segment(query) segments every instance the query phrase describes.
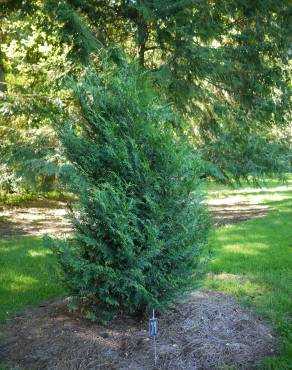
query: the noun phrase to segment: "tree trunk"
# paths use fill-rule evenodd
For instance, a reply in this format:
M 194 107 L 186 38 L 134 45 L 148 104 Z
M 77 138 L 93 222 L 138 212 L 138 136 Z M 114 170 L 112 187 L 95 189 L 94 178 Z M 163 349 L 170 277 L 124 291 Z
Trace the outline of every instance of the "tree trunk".
M 1 50 L 2 38 L 1 32 L 0 34 L 0 92 L 6 92 L 7 88 L 7 85 L 5 83 L 5 73 L 3 59 L 3 54 Z
M 146 43 L 148 39 L 148 28 L 146 22 L 144 22 L 143 20 L 139 22 L 138 27 L 138 57 L 140 66 L 144 67 L 145 63 L 145 59 Z
M 0 62 L 0 92 L 6 92 L 7 88 L 6 84 L 5 83 L 5 76 L 4 69 L 1 63 L 1 60 Z

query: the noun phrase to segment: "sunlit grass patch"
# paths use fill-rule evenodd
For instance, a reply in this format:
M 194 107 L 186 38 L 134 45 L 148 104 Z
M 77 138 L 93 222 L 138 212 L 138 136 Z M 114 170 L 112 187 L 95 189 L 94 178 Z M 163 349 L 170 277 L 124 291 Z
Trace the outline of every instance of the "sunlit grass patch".
M 53 267 L 54 263 L 54 258 L 49 250 L 45 249 L 41 238 L 33 237 L 28 237 L 18 238 L 0 238 L 0 320 L 3 319 L 27 306 L 36 304 L 49 299 L 62 295 L 63 291 L 56 278 Z
M 0 207 L 20 206 L 24 205 L 28 202 L 40 200 L 42 201 L 46 200 L 61 201 L 74 201 L 75 198 L 73 194 L 66 192 L 55 191 L 45 192 L 30 192 L 8 193 L 0 190 Z
M 266 217 L 251 220 L 235 225 L 230 225 L 216 229 L 210 238 L 210 245 L 213 249 L 214 258 L 209 264 L 204 284 L 206 288 L 218 290 L 237 297 L 241 302 L 254 308 L 260 316 L 272 322 L 280 336 L 282 345 L 280 355 L 266 361 L 263 366 L 264 369 L 290 369 L 292 362 L 292 190 L 288 188 L 280 194 L 278 188 L 274 187 L 275 192 L 263 190 L 257 193 L 259 203 L 269 205 L 272 210 Z M 254 191 L 251 189 L 242 196 L 247 203 L 254 201 Z
M 240 201 L 249 201 L 256 200 L 262 203 L 266 200 L 271 202 L 271 197 L 276 199 L 274 200 L 280 200 L 281 197 L 286 198 L 287 194 L 292 187 L 292 177 L 290 174 L 284 181 L 274 180 L 262 181 L 259 186 L 255 186 L 251 183 L 247 183 L 235 184 L 231 187 L 226 185 L 220 185 L 212 183 L 205 184 L 205 189 L 208 194 L 208 199 L 211 199 L 216 202 L 216 198 L 223 198 L 227 197 L 231 203 L 233 200 Z

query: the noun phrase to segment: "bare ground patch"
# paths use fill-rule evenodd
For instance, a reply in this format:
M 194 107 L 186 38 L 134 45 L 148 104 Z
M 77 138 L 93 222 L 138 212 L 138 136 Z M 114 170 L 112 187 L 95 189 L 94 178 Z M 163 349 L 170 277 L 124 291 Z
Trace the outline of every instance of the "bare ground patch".
M 25 203 L 23 206 L 17 206 L 9 208 L 0 209 L 0 236 L 41 236 L 47 234 L 57 234 L 66 233 L 72 231 L 70 224 L 66 216 L 67 211 L 65 202 L 47 200 L 38 200 Z M 239 203 L 233 200 L 229 201 L 229 197 L 224 199 L 209 200 L 208 204 L 211 214 L 214 218 L 215 227 L 227 224 L 236 223 L 257 217 L 261 217 L 269 213 L 270 207 L 256 204 L 252 205 L 244 203 Z
M 185 301 L 178 303 L 170 313 L 159 318 L 159 336 L 157 341 L 158 361 L 156 368 L 153 363 L 153 342 L 148 338 L 147 319 L 138 322 L 128 317 L 114 320 L 106 327 L 73 316 L 67 313 L 65 301 L 55 301 L 26 311 L 21 315 L 0 326 L 1 337 L 0 342 L 0 362 L 22 369 L 30 369 L 71 370 L 75 369 L 140 370 L 156 369 L 173 370 L 221 369 L 225 366 L 230 366 L 236 369 L 251 369 L 264 357 L 276 352 L 277 344 L 270 328 L 265 325 L 248 310 L 241 307 L 231 298 L 219 293 L 196 291 Z
M 232 202 L 228 202 L 228 198 L 213 201 L 208 202 L 210 212 L 213 217 L 215 226 L 220 226 L 228 224 L 233 224 L 255 218 L 262 217 L 268 214 L 272 207 L 260 204 L 252 204 Z
M 28 202 L 21 206 L 17 206 L 8 208 L 0 209 L 0 236 L 38 236 L 48 234 L 54 234 L 70 232 L 71 228 L 69 222 L 65 216 L 67 212 L 65 202 L 46 200 L 37 200 L 35 201 Z

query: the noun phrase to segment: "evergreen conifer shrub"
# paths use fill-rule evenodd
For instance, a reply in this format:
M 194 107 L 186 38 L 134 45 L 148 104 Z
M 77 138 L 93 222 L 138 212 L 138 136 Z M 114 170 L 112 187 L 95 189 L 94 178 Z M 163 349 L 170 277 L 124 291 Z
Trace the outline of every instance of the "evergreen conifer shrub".
M 58 135 L 66 157 L 72 166 L 70 185 L 78 198 L 71 215 L 74 232 L 70 238 L 53 242 L 53 249 L 57 255 L 65 286 L 73 299 L 72 308 L 78 309 L 88 318 L 106 321 L 120 313 L 139 314 L 151 309 L 164 310 L 181 293 L 192 286 L 196 267 L 206 240 L 208 224 L 200 190 L 201 161 L 184 139 L 173 130 L 175 118 L 172 108 L 158 97 L 144 75 L 135 68 L 127 66 L 122 67 L 104 66 L 100 73 L 89 71 L 80 84 L 74 84 L 73 90 L 78 104 L 78 114 L 56 124 Z

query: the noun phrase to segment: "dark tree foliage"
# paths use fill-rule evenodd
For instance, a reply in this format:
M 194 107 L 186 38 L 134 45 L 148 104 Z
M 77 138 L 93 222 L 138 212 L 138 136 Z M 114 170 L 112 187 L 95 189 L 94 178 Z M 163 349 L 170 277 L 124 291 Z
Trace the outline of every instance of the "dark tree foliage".
M 195 269 L 199 262 L 202 247 L 205 243 L 208 225 L 199 189 L 202 166 L 201 161 L 186 142 L 173 133 L 172 124 L 176 118 L 170 107 L 158 98 L 144 76 L 132 67 L 117 68 L 103 65 L 103 72 L 88 72 L 82 81 L 73 87 L 78 105 L 78 113 L 67 121 L 56 122 L 57 130 L 67 159 L 74 169 L 69 176 L 72 190 L 79 197 L 72 213 L 72 221 L 75 231 L 72 240 L 54 242 L 54 248 L 63 272 L 64 283 L 73 299 L 73 307 L 78 308 L 89 318 L 105 321 L 119 313 L 138 314 L 154 308 L 164 310 L 175 297 L 193 285 Z
M 288 140 L 280 140 L 291 121 L 291 66 L 289 62 L 292 30 L 291 5 L 289 0 L 208 1 L 190 0 L 139 0 L 91 1 L 80 0 L 64 1 L 48 0 L 46 10 L 53 20 L 63 20 L 63 34 L 71 38 L 74 45 L 75 57 L 85 59 L 90 57 L 94 44 L 108 48 L 118 44 L 128 51 L 144 68 L 151 71 L 158 85 L 188 118 L 189 122 L 188 128 L 193 136 L 195 146 L 201 148 L 206 160 L 209 164 L 209 173 L 221 180 L 246 178 L 250 175 L 260 177 L 267 174 L 289 170 L 289 154 Z M 256 151 L 251 144 L 246 151 L 245 143 L 255 143 Z M 86 24 L 90 35 L 83 31 L 82 24 Z M 243 146 L 246 156 L 239 150 Z M 234 146 L 234 142 L 240 141 L 239 145 Z
M 237 180 L 287 172 L 291 169 L 291 8 L 289 0 L 212 1 L 190 0 L 69 0 L 44 0 L 29 1 L 1 0 L 0 11 L 2 19 L 0 38 L 12 46 L 16 42 L 17 48 L 13 57 L 0 45 L 0 83 L 7 79 L 8 87 L 3 82 L 0 88 L 12 97 L 8 103 L 15 102 L 29 113 L 22 119 L 29 122 L 33 116 L 37 119 L 39 111 L 32 112 L 31 106 L 52 106 L 52 101 L 40 101 L 29 104 L 32 98 L 15 99 L 14 94 L 32 93 L 38 101 L 38 94 L 53 96 L 61 99 L 65 96 L 64 80 L 67 75 L 80 76 L 84 67 L 95 62 L 97 53 L 103 48 L 110 52 L 112 58 L 118 65 L 123 64 L 123 58 L 119 52 L 117 46 L 126 51 L 128 60 L 136 60 L 142 68 L 150 72 L 157 87 L 176 107 L 185 118 L 186 125 L 181 129 L 188 134 L 195 148 L 200 150 L 206 164 L 205 176 L 211 176 L 221 181 Z M 30 46 L 29 37 L 37 35 L 38 44 L 49 45 L 51 52 L 40 53 L 37 44 Z M 6 29 L 6 19 L 15 26 Z M 21 177 L 25 179 L 25 165 Z M 5 108 L 5 121 L 9 110 Z M 16 110 L 11 110 L 12 120 Z M 38 124 L 42 126 L 44 121 L 40 119 Z

